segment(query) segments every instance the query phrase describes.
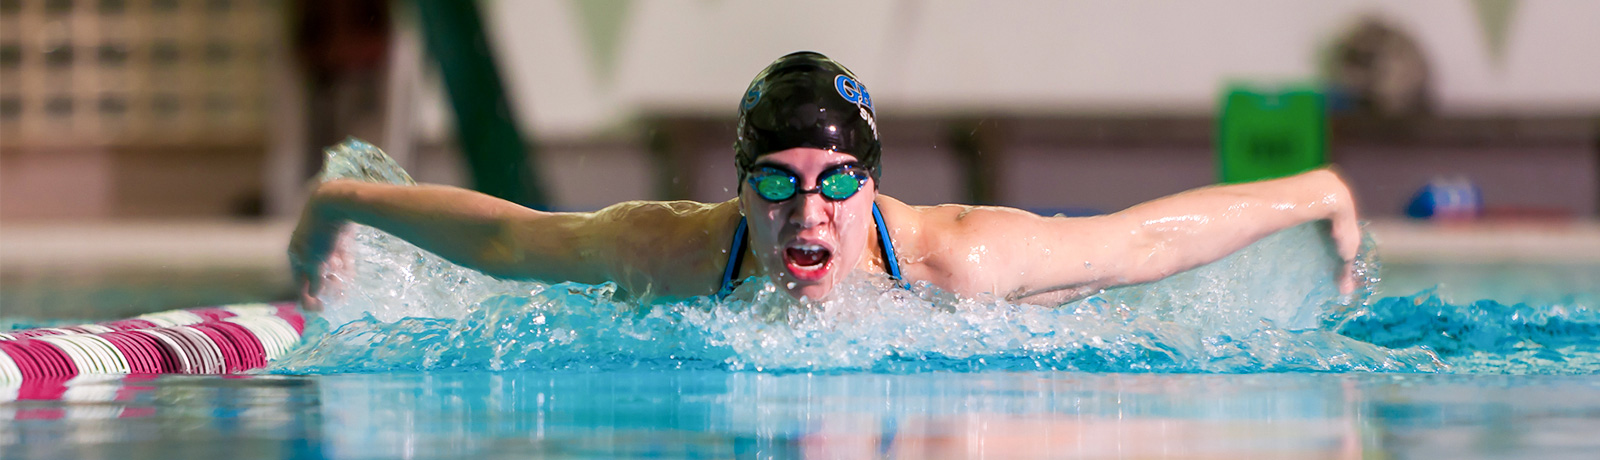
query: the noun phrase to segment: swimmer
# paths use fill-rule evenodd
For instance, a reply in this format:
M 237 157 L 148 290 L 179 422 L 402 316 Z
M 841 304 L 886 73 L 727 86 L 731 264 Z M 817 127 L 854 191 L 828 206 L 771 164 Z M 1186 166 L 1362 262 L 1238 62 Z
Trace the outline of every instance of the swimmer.
M 320 184 L 309 199 L 289 246 L 304 307 L 320 310 L 316 295 L 338 231 L 350 222 L 388 232 L 455 263 L 499 278 L 595 284 L 614 281 L 625 296 L 641 301 L 727 295 L 740 280 L 763 275 L 795 299 L 824 299 L 840 281 L 858 272 L 886 274 L 903 284 L 926 282 L 959 295 L 994 294 L 1019 302 L 1056 303 L 1079 298 L 1108 287 L 1154 281 L 1219 259 L 1279 230 L 1316 220 L 1331 220 L 1331 236 L 1345 265 L 1337 282 L 1346 294 L 1355 288 L 1351 267 L 1361 239 L 1351 192 L 1339 175 L 1325 169 L 1274 180 L 1207 187 L 1153 200 L 1113 214 L 1089 217 L 1045 217 L 1013 208 L 963 205 L 913 206 L 878 192 L 882 153 L 871 96 L 860 80 L 842 65 L 818 53 L 800 52 L 781 57 L 756 75 L 740 104 L 734 155 L 739 174 L 737 198 L 720 203 L 633 201 L 586 213 L 541 212 L 470 190 L 436 185 L 400 186 L 338 179 Z

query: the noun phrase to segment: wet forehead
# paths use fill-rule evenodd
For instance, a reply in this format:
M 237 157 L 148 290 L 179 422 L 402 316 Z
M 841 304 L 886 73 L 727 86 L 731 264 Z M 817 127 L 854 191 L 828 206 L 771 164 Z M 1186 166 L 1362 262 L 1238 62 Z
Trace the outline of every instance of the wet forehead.
M 768 154 L 761 157 L 753 166 L 780 166 L 798 173 L 816 173 L 841 164 L 854 163 L 858 161 L 854 156 L 834 151 L 812 148 L 802 147 L 789 149 Z

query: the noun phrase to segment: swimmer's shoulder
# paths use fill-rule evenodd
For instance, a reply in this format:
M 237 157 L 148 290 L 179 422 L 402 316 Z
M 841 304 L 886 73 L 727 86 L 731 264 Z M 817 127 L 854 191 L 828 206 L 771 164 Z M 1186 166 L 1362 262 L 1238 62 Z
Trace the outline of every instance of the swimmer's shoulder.
M 983 225 L 1003 223 L 1013 223 L 1019 220 L 1036 220 L 1044 218 L 1030 212 L 1014 208 L 998 206 L 983 206 L 959 204 L 917 205 L 909 205 L 886 195 L 880 195 L 878 204 L 889 227 L 908 226 L 920 231 L 936 233 L 955 230 L 962 226 Z
M 880 194 L 878 203 L 897 247 L 905 247 L 904 253 L 919 255 L 918 259 L 937 264 L 943 258 L 965 255 L 971 247 L 992 244 L 995 239 L 1041 231 L 1047 221 L 1054 220 L 1021 209 L 999 206 L 981 206 L 960 204 L 910 205 Z
M 1010 290 L 1007 280 L 998 277 L 1019 272 L 1018 268 L 1037 256 L 1039 237 L 1059 233 L 1064 218 L 1045 217 L 1018 208 L 953 204 L 913 206 L 894 201 L 887 203 L 879 202 L 899 253 L 903 272 L 910 282 L 926 281 L 953 292 L 968 294 L 1006 292 Z

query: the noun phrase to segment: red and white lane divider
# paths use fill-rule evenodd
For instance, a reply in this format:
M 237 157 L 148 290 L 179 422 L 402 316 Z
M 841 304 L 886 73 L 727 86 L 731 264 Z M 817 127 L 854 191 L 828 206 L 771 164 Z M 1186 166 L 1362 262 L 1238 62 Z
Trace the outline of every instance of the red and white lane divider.
M 119 321 L 55 328 L 40 328 L 0 333 L 0 383 L 69 378 L 81 375 L 106 374 L 227 374 L 265 367 L 268 362 L 284 354 L 299 340 L 305 326 L 304 318 L 294 304 L 261 304 L 203 308 L 155 313 Z

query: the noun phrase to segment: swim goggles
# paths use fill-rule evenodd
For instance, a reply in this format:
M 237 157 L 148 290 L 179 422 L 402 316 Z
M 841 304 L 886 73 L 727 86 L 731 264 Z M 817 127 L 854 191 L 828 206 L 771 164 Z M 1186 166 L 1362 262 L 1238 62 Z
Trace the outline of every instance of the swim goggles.
M 864 187 L 869 176 L 869 172 L 853 163 L 845 163 L 825 170 L 818 177 L 816 188 L 806 190 L 800 189 L 798 177 L 792 171 L 774 166 L 756 166 L 747 176 L 747 182 L 756 193 L 767 201 L 776 203 L 785 201 L 799 194 L 817 193 L 831 201 L 840 201 L 850 198 Z

